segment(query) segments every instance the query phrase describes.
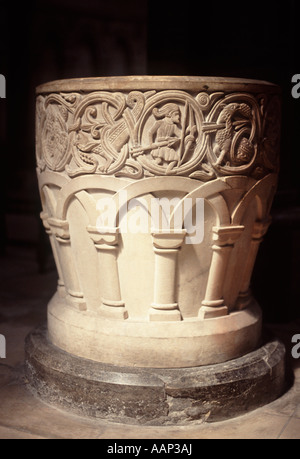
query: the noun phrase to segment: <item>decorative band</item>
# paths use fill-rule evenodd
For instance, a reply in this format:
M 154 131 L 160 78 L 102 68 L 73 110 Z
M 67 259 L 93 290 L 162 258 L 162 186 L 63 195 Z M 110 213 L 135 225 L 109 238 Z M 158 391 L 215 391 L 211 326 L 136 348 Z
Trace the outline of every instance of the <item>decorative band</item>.
M 70 177 L 87 174 L 111 175 L 136 179 L 155 176 L 183 176 L 204 181 L 209 181 L 221 176 L 246 175 L 258 180 L 271 172 L 277 172 L 278 166 L 280 131 L 280 99 L 278 95 L 266 94 L 253 94 L 245 92 L 201 92 L 196 94 L 179 90 L 145 91 L 120 92 L 96 91 L 88 94 L 78 93 L 56 93 L 37 96 L 36 123 L 37 142 L 36 147 L 37 162 L 39 170 L 64 171 Z

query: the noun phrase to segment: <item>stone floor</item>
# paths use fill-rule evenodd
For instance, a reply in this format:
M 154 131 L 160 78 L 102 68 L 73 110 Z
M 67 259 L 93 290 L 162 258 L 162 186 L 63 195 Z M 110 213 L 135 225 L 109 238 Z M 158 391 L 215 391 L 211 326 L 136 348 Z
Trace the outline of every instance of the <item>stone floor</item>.
M 0 258 L 0 332 L 6 339 L 6 358 L 0 359 L 0 439 L 123 439 L 181 439 L 185 440 L 200 439 L 300 439 L 300 359 L 291 358 L 291 339 L 294 334 L 300 333 L 300 320 L 285 324 L 267 325 L 286 343 L 288 360 L 288 364 L 292 371 L 293 380 L 290 386 L 281 398 L 270 404 L 238 418 L 216 423 L 203 423 L 199 425 L 163 427 L 138 426 L 108 423 L 103 421 L 87 419 L 63 412 L 45 404 L 34 398 L 27 389 L 26 381 L 23 375 L 24 347 L 25 336 L 34 328 L 45 321 L 47 301 L 55 290 L 56 274 L 51 262 L 44 273 L 39 273 L 36 258 L 36 252 L 28 247 L 19 247 L 9 246 L 6 254 Z

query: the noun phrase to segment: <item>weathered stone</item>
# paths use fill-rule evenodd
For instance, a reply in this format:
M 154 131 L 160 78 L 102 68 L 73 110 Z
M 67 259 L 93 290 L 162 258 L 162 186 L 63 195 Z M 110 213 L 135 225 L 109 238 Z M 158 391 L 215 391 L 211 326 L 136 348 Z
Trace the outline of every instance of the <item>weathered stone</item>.
M 166 396 L 163 381 L 154 375 L 136 370 L 116 367 L 78 358 L 60 350 L 48 341 L 46 328 L 37 330 L 28 336 L 26 343 L 26 373 L 33 391 L 45 401 L 61 406 L 66 409 L 77 411 L 88 416 L 106 418 L 117 420 L 121 418 L 136 419 L 150 419 L 167 414 L 167 405 L 165 401 Z
M 172 369 L 129 368 L 110 365 L 76 357 L 61 350 L 48 341 L 46 328 L 40 328 L 31 333 L 26 340 L 26 373 L 31 391 L 46 402 L 76 413 L 117 422 L 161 425 L 168 424 L 202 422 L 203 420 L 210 422 L 238 416 L 274 400 L 283 393 L 285 386 L 284 357 L 285 353 L 283 345 L 275 339 L 268 342 L 257 350 L 245 356 L 226 363 L 194 368 Z

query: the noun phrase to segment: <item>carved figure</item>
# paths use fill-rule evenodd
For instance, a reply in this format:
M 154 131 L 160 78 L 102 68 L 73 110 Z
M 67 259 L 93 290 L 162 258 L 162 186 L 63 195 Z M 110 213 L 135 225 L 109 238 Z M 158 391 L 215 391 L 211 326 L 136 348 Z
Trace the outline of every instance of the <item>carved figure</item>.
M 168 164 L 167 171 L 171 170 L 180 160 L 180 152 L 175 150 L 174 146 L 179 143 L 181 131 L 178 127 L 180 123 L 180 111 L 178 105 L 174 103 L 168 103 L 161 108 L 153 108 L 153 114 L 158 120 L 149 131 L 149 140 L 150 144 L 155 146 L 154 139 L 157 143 L 157 148 L 152 149 L 151 154 L 157 164 L 160 165 L 166 163 Z
M 228 153 L 230 152 L 233 134 L 233 127 L 232 118 L 234 114 L 240 109 L 241 105 L 238 103 L 229 103 L 231 104 L 225 105 L 219 116 L 217 120 L 217 124 L 226 125 L 223 129 L 218 130 L 216 134 L 215 141 L 214 152 L 218 158 L 216 162 L 216 165 L 220 164 Z
M 219 165 L 230 152 L 234 133 L 234 130 L 248 123 L 251 116 L 251 109 L 246 103 L 231 103 L 227 105 L 222 104 L 223 110 L 221 111 L 217 120 L 217 124 L 225 126 L 217 131 L 215 141 L 214 152 L 218 158 L 215 165 Z M 241 149 L 247 150 L 245 151 L 240 150 L 239 155 L 239 160 L 248 158 L 250 153 L 252 152 L 252 146 L 246 138 L 241 147 Z M 234 121 L 234 116 L 237 112 L 246 118 L 242 120 Z M 244 144 L 247 143 L 247 146 Z

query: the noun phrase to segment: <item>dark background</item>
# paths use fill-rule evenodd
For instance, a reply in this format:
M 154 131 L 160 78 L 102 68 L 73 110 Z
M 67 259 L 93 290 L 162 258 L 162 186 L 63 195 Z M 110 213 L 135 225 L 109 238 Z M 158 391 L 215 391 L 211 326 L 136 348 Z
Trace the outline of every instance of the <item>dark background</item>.
M 300 248 L 299 158 L 300 100 L 292 97 L 292 76 L 300 72 L 300 13 L 299 3 L 295 0 L 277 1 L 240 1 L 206 2 L 198 1 L 172 2 L 168 0 L 47 0 L 34 2 L 0 3 L 0 73 L 6 77 L 6 99 L 0 99 L 1 209 L 0 213 L 1 251 L 2 257 L 8 256 L 7 247 L 21 245 L 31 246 L 36 250 L 37 268 L 42 272 L 50 269 L 46 259 L 51 256 L 39 219 L 40 206 L 35 173 L 34 132 L 35 86 L 53 79 L 109 75 L 160 74 L 223 76 L 254 78 L 271 81 L 281 86 L 283 103 L 282 116 L 281 169 L 279 185 L 272 210 L 273 222 L 260 249 L 253 277 L 252 288 L 263 309 L 265 320 L 269 322 L 286 322 L 299 318 Z

